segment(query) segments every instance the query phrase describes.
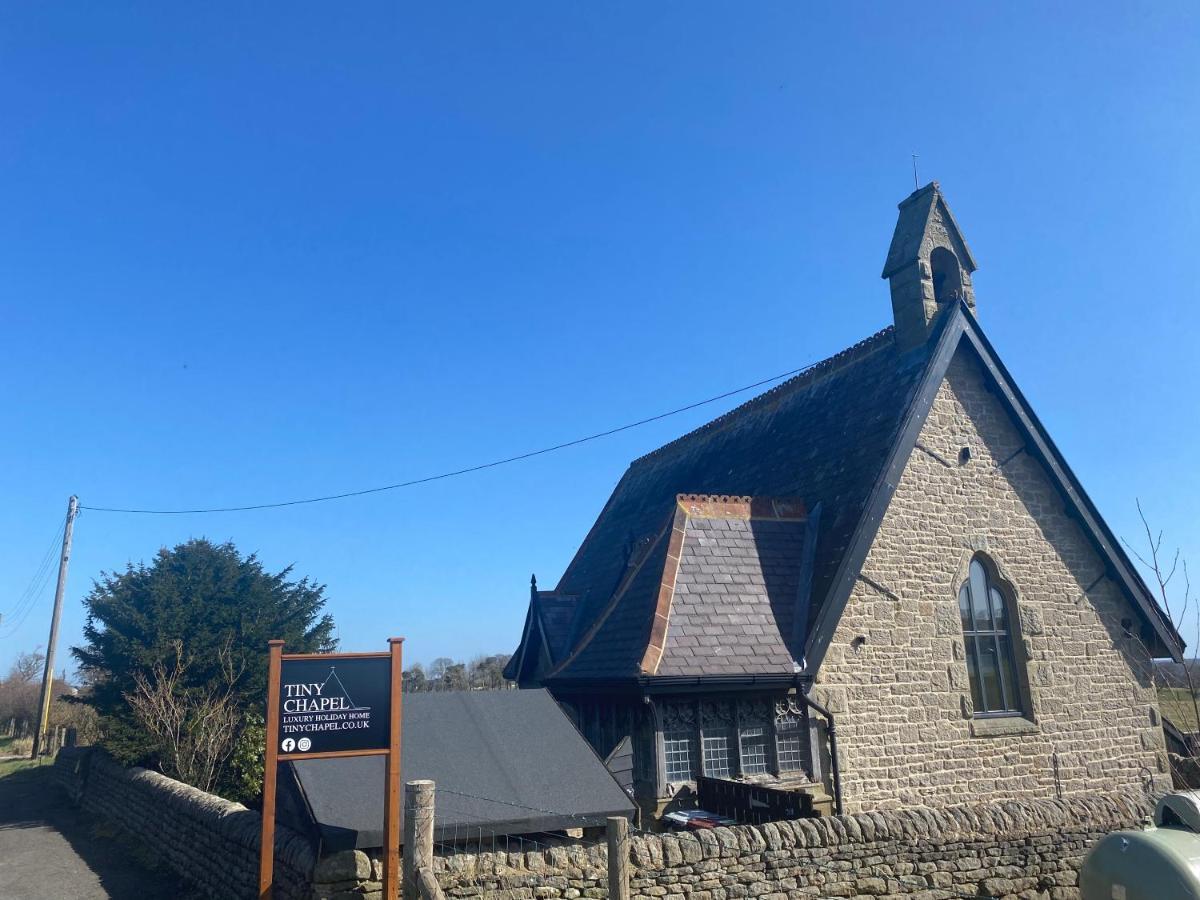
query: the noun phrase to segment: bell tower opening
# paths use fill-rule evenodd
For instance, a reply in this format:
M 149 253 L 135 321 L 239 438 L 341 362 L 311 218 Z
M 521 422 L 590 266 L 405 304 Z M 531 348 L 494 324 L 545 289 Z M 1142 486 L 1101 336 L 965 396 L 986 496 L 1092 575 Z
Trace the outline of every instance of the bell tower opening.
M 889 281 L 897 346 L 902 353 L 927 345 L 943 312 L 961 302 L 974 312 L 975 304 L 971 275 L 976 269 L 975 261 L 936 182 L 932 182 L 916 191 L 899 204 L 899 215 L 882 276 Z
M 962 298 L 962 287 L 961 270 L 956 256 L 952 251 L 944 247 L 935 247 L 930 254 L 930 264 L 935 300 L 939 307 Z

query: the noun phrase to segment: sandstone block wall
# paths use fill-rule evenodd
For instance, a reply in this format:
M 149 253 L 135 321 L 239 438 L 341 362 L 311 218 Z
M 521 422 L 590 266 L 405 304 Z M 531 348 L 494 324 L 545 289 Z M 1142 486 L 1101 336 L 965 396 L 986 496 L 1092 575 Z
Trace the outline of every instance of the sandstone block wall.
M 53 771 L 58 784 L 86 810 L 119 827 L 168 868 L 216 900 L 257 897 L 261 818 L 259 813 L 145 769 L 121 767 L 100 751 L 89 748 L 60 750 Z M 312 848 L 304 839 L 283 827 L 276 827 L 276 897 L 286 900 L 308 900 L 311 894 L 311 873 L 316 863 Z
M 937 395 L 817 677 L 814 694 L 836 714 L 847 810 L 946 805 L 988 799 L 1070 796 L 1150 784 L 1159 791 L 1170 786 L 1149 656 L 1144 646 L 1122 624 L 1139 621 L 1039 463 L 1024 447 L 1022 437 L 985 383 L 977 360 L 961 348 Z M 974 553 L 986 552 L 1015 595 L 1020 631 L 1018 667 L 1026 674 L 1027 716 L 1018 719 L 974 720 L 957 596 Z

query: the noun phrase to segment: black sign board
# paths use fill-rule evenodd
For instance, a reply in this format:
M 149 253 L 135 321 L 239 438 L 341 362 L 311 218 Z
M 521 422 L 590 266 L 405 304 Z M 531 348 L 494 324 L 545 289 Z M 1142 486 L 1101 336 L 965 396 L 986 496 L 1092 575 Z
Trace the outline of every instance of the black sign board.
M 346 757 L 386 754 L 383 879 L 383 899 L 396 900 L 399 877 L 400 786 L 402 703 L 402 638 L 390 638 L 387 653 L 284 655 L 282 640 L 269 640 L 268 685 L 261 827 L 259 847 L 259 900 L 269 900 L 273 897 L 277 767 L 279 761 L 319 757 Z
M 277 751 L 283 758 L 352 751 L 388 751 L 390 731 L 390 660 L 387 655 L 375 656 L 328 658 L 282 658 L 279 690 L 280 720 Z

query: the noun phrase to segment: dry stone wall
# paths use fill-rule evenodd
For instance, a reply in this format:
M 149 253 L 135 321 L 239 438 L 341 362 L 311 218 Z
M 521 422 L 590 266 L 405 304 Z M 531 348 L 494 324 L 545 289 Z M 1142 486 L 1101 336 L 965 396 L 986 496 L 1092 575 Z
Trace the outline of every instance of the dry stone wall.
M 89 748 L 66 748 L 57 755 L 54 770 L 57 783 L 86 810 L 121 829 L 166 867 L 215 900 L 257 897 L 261 817 L 257 812 L 145 769 L 121 767 L 102 752 Z M 279 826 L 276 835 L 276 896 L 282 900 L 308 900 L 311 894 L 311 873 L 316 863 L 311 846 L 301 837 Z
M 1170 785 L 1149 655 L 1137 635 L 1137 617 L 1037 459 L 1033 457 L 969 351 L 960 349 L 941 385 L 817 676 L 814 694 L 835 713 L 847 810 L 946 805 L 980 800 L 1064 796 L 1150 784 L 1159 791 Z M 1018 667 L 1023 674 L 1026 715 L 1015 719 L 974 719 L 957 597 L 973 554 L 986 553 L 1015 597 L 1019 622 Z
M 1124 797 L 908 810 L 786 822 L 642 839 L 633 845 L 637 874 L 632 884 L 634 897 L 667 897 L 700 900 L 764 896 L 774 898 L 829 898 L 909 897 L 930 900 L 991 897 L 1006 900 L 1078 900 L 1078 870 L 1087 848 L 1105 833 L 1139 823 L 1150 808 L 1140 797 Z
M 1153 808 L 1145 794 L 1125 793 L 1108 796 L 868 813 L 663 835 L 639 835 L 630 839 L 631 896 L 640 900 L 730 900 L 734 898 L 915 898 L 937 900 L 968 897 L 1013 900 L 1078 900 L 1077 877 L 1082 858 L 1092 843 L 1111 831 L 1140 825 Z M 485 897 L 500 900 L 608 897 L 604 843 L 594 846 L 565 846 L 529 852 L 438 853 L 434 872 L 447 898 Z M 364 893 L 369 897 L 379 890 L 377 860 L 359 851 L 350 851 L 321 863 L 338 872 L 340 880 L 316 885 L 315 897 L 321 900 L 351 900 Z M 353 871 L 376 874 L 356 884 L 344 879 Z
M 700 900 L 887 897 L 944 900 L 964 897 L 1012 900 L 1078 900 L 1077 872 L 1088 847 L 1106 833 L 1140 825 L 1153 810 L 1152 798 L 1136 790 L 1056 800 L 1009 801 L 977 805 L 895 810 L 664 835 L 638 834 L 630 839 L 631 897 Z M 128 832 L 170 868 L 214 898 L 255 897 L 259 814 L 143 769 L 122 769 L 101 753 L 69 749 L 59 753 L 54 772 L 60 784 L 83 807 Z M 440 851 L 433 862 L 436 876 L 447 897 L 560 900 L 607 897 L 607 856 L 603 841 L 589 847 L 576 842 L 520 853 L 515 839 L 507 852 Z M 378 856 L 350 850 L 317 861 L 305 839 L 280 827 L 276 847 L 277 896 L 291 900 L 380 900 Z

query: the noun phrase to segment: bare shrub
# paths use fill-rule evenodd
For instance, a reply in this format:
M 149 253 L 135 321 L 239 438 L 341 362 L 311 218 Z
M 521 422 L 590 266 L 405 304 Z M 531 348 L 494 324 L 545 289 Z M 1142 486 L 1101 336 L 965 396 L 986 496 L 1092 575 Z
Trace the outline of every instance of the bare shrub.
M 1164 730 L 1173 780 L 1176 788 L 1200 788 L 1200 670 L 1196 659 L 1184 659 L 1182 663 L 1155 664 L 1145 642 L 1131 634 L 1145 648 L 1152 667 L 1151 672 L 1164 722 Z M 1186 562 L 1179 549 L 1163 551 L 1163 533 L 1152 530 L 1139 500 L 1137 507 L 1144 534 L 1144 548 L 1139 550 L 1126 540 L 1125 545 L 1153 580 L 1153 588 L 1160 607 L 1177 632 L 1182 634 L 1189 612 L 1195 617 L 1196 609 Z M 1200 620 L 1197 620 L 1195 635 L 1192 643 L 1193 653 L 1200 642 Z
M 153 739 L 157 747 L 160 764 L 165 774 L 205 791 L 211 791 L 220 779 L 236 745 L 241 715 L 234 692 L 242 671 L 235 668 L 229 644 L 220 651 L 221 682 L 214 687 L 185 689 L 183 685 L 191 660 L 184 656 L 182 641 L 173 643 L 175 658 L 171 664 L 155 663 L 149 675 L 139 672 L 133 674 L 134 690 L 124 695 L 138 722 Z

